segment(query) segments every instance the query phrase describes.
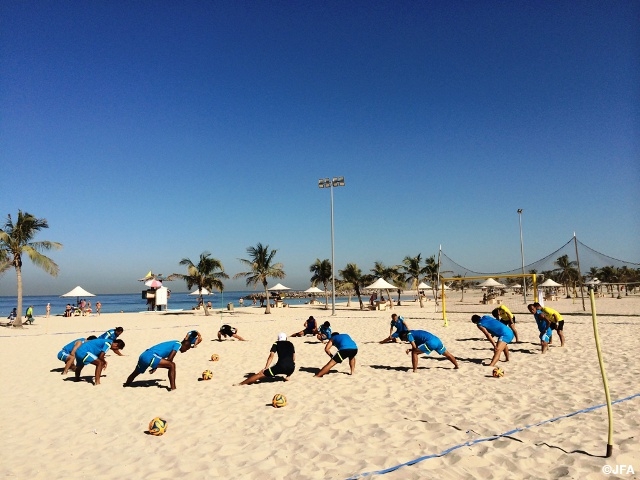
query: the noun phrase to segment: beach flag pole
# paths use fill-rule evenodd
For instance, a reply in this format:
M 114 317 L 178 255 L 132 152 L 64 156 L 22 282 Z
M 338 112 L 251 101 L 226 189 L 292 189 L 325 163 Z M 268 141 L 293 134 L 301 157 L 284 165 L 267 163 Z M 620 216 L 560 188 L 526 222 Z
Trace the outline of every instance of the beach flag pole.
M 599 364 L 604 386 L 607 409 L 609 429 L 608 430 L 608 437 L 606 455 L 607 458 L 611 457 L 613 452 L 613 424 L 611 399 L 604 365 L 599 336 L 597 324 L 597 319 L 593 285 L 589 285 L 589 293 L 591 306 L 594 335 Z

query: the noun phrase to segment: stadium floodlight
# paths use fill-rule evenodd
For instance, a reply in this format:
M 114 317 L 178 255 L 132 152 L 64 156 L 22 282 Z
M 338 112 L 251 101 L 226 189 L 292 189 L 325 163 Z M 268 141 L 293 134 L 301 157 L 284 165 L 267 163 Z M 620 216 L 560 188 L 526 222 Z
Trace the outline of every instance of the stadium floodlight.
M 333 190 L 334 187 L 340 187 L 345 185 L 345 181 L 343 176 L 339 177 L 334 177 L 330 180 L 329 178 L 322 178 L 318 180 L 318 188 L 330 188 L 331 208 L 331 259 L 332 289 L 332 316 L 336 316 L 335 309 L 335 266 L 334 243 L 334 223 Z

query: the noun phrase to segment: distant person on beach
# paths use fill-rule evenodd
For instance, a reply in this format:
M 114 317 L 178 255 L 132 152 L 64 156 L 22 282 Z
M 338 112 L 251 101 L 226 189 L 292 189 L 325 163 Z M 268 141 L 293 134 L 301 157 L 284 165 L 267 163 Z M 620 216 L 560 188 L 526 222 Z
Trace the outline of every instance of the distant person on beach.
M 485 315 L 481 317 L 478 315 L 473 315 L 471 321 L 483 332 L 494 348 L 494 354 L 489 366 L 492 367 L 498 363 L 501 353 L 504 352 L 505 357 L 505 361 L 509 361 L 509 354 L 508 345 L 514 338 L 514 334 L 512 330 L 491 316 Z M 498 337 L 497 342 L 493 340 L 492 336 Z
M 96 305 L 96 312 L 99 317 L 101 313 L 101 308 L 102 306 L 100 301 L 97 301 L 95 307 Z
M 202 336 L 201 335 L 198 331 L 194 330 L 192 330 L 186 335 L 184 340 L 186 340 L 190 342 L 191 348 L 196 348 L 198 344 L 200 344 L 202 340 Z
M 295 347 L 287 338 L 286 334 L 283 332 L 278 334 L 277 341 L 272 344 L 264 369 L 259 372 L 252 375 L 237 385 L 247 385 L 252 384 L 264 378 L 274 378 L 278 375 L 285 375 L 284 381 L 289 381 L 292 374 L 295 370 Z M 276 364 L 270 368 L 271 363 L 276 353 L 278 357 Z
M 167 369 L 170 386 L 169 390 L 173 391 L 177 388 L 175 383 L 176 377 L 176 366 L 173 360 L 178 351 L 182 353 L 188 351 L 191 347 L 191 343 L 187 338 L 181 342 L 177 340 L 164 342 L 149 348 L 140 355 L 135 369 L 129 376 L 123 386 L 126 387 L 130 386 L 135 378 L 150 368 L 149 373 L 153 374 L 159 368 Z
M 86 338 L 80 338 L 73 341 L 64 346 L 58 354 L 57 358 L 65 363 L 65 366 L 62 372 L 62 375 L 65 375 L 71 368 L 74 372 L 76 368 L 74 364 L 75 356 L 77 350 L 81 345 L 87 341 L 94 340 L 98 337 L 92 335 Z
M 17 317 L 17 308 L 14 307 L 7 318 L 8 318 L 9 321 L 8 324 L 13 324 Z
M 75 353 L 76 360 L 75 381 L 79 381 L 81 372 L 85 365 L 92 364 L 96 366 L 94 382 L 94 386 L 100 385 L 100 377 L 103 369 L 107 369 L 107 362 L 104 357 L 106 352 L 111 349 L 120 355 L 119 351 L 125 348 L 125 343 L 119 339 L 111 340 L 103 338 L 87 341 L 78 347 Z
M 541 350 L 542 354 L 546 353 L 548 346 L 551 341 L 552 337 L 552 331 L 551 324 L 542 313 L 534 304 L 529 304 L 527 308 L 534 317 L 539 331 L 540 333 L 539 337 L 541 342 Z
M 298 332 L 291 335 L 291 337 L 301 337 L 307 335 L 317 335 L 318 333 L 316 320 L 312 315 L 304 322 L 304 330 Z
M 564 347 L 565 341 L 564 330 L 564 320 L 561 314 L 557 311 L 549 307 L 543 307 L 537 302 L 533 304 L 537 309 L 541 310 L 541 314 L 549 321 L 552 329 L 557 330 L 559 338 L 561 343 L 560 347 Z
M 399 338 L 402 333 L 409 331 L 409 328 L 405 321 L 403 317 L 396 314 L 392 314 L 391 317 L 389 336 L 378 343 L 382 344 L 387 343 L 396 342 L 397 338 Z M 397 329 L 395 333 L 393 332 L 394 328 Z
M 331 326 L 329 321 L 325 321 L 320 327 L 317 336 L 318 340 L 323 341 L 321 342 L 328 341 L 331 337 L 331 332 L 332 334 Z
M 329 362 L 317 373 L 316 372 L 315 377 L 322 377 L 330 371 L 332 367 L 346 359 L 349 358 L 350 375 L 353 375 L 356 364 L 356 356 L 358 352 L 358 347 L 354 340 L 347 334 L 341 334 L 337 332 L 333 332 L 331 338 L 325 347 L 325 351 L 330 358 Z M 338 350 L 336 354 L 332 356 L 330 349 L 334 345 Z
M 514 334 L 516 343 L 519 343 L 518 333 L 515 325 L 516 321 L 515 315 L 504 305 L 500 305 L 500 306 L 492 311 L 492 316 L 498 320 L 505 325 L 510 327 Z
M 455 369 L 459 368 L 456 358 L 445 347 L 440 339 L 436 336 L 424 330 L 413 330 L 409 331 L 403 331 L 400 335 L 401 340 L 410 342 L 412 348 L 406 350 L 407 354 L 411 353 L 412 357 L 412 362 L 413 372 L 417 373 L 418 358 L 421 353 L 428 355 L 433 351 L 445 357 L 453 364 Z
M 242 307 L 244 306 L 244 300 L 241 296 L 239 299 L 239 306 Z
M 51 307 L 50 303 L 47 303 L 46 308 L 46 317 L 48 318 L 50 315 Z
M 34 320 L 33 315 L 33 307 L 31 304 L 26 310 L 25 314 L 26 320 L 25 318 L 25 323 L 29 323 L 32 324 Z
M 64 317 L 72 317 L 73 315 L 73 310 L 70 304 L 67 304 L 66 308 L 63 314 Z
M 79 307 L 82 315 L 86 314 L 85 313 L 86 302 L 85 299 L 82 299 L 80 302 Z
M 246 340 L 237 334 L 237 329 L 227 324 L 224 324 L 220 329 L 217 334 L 218 338 L 219 341 L 223 341 L 222 340 L 223 335 L 225 338 L 230 337 L 235 338 L 241 341 L 245 341 Z
M 123 332 L 124 330 L 122 326 L 108 330 L 97 337 L 103 339 L 109 339 L 107 340 L 113 341 L 119 337 Z M 120 356 L 122 356 L 122 355 L 118 350 L 114 352 Z

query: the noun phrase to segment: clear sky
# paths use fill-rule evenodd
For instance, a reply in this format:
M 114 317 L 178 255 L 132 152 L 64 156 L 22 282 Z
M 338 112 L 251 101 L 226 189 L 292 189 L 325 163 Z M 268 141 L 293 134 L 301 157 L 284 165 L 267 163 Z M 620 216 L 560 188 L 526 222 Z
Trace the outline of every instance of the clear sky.
M 24 294 L 61 294 L 79 284 L 93 293 L 137 292 L 142 285 L 135 280 L 148 273 L 185 273 L 178 261 L 208 251 L 221 260 L 230 276 L 244 269 L 237 258 L 247 258 L 246 248 L 260 242 L 275 250 L 286 271 L 285 286 L 309 288 L 309 266 L 317 259 L 331 258 L 330 192 L 316 186 L 320 177 L 345 176 L 347 186 L 334 189 L 335 257 L 338 269 L 353 261 L 367 273 L 377 260 L 392 266 L 408 255 L 436 255 L 440 244 L 448 257 L 475 271 L 504 271 L 521 265 L 518 208 L 522 208 L 525 259 L 528 264 L 552 252 L 576 234 L 584 244 L 613 257 L 640 263 L 640 3 L 636 1 L 471 2 L 467 1 L 249 1 L 6 1 L 0 2 L 0 216 L 15 215 L 19 209 L 48 220 L 50 227 L 35 239 L 61 242 L 65 249 L 48 253 L 60 265 L 60 275 L 53 279 L 25 261 Z M 0 295 L 15 295 L 15 273 L 9 270 L 0 279 Z M 226 290 L 245 289 L 244 280 L 227 281 Z M 169 286 L 179 292 L 187 287 L 176 282 Z

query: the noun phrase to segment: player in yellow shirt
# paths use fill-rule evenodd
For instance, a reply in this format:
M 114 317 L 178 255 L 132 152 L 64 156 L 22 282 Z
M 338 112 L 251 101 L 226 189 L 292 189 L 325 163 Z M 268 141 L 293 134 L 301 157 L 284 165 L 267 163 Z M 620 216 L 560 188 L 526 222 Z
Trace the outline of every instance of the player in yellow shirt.
M 563 347 L 565 343 L 565 339 L 563 331 L 564 324 L 564 320 L 561 314 L 557 311 L 549 307 L 543 307 L 538 303 L 534 303 L 534 305 L 537 309 L 541 310 L 542 314 L 551 324 L 551 329 L 557 330 L 561 343 L 560 347 Z
M 513 332 L 515 336 L 515 343 L 520 343 L 519 339 L 515 324 L 516 322 L 516 318 L 508 308 L 504 305 L 500 305 L 500 306 L 492 311 L 492 316 L 498 320 L 505 325 L 510 327 Z

